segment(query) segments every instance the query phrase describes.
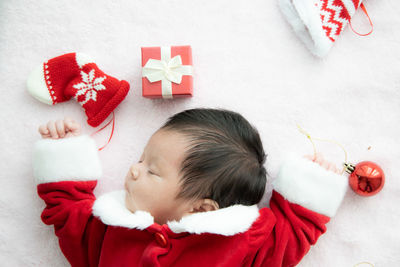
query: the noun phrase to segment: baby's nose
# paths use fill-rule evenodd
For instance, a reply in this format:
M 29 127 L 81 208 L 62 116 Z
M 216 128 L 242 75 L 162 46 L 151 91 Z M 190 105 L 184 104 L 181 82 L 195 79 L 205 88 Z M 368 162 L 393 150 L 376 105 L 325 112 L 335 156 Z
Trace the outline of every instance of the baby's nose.
M 134 180 L 138 179 L 139 175 L 139 170 L 134 166 L 131 167 L 131 172 L 133 179 L 136 179 Z

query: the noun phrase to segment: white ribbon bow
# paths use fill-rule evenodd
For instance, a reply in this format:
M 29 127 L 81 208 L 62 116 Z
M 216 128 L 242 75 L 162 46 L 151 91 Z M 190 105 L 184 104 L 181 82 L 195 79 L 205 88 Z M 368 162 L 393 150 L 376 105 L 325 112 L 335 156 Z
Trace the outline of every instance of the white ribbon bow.
M 143 66 L 142 76 L 147 78 L 151 83 L 165 79 L 180 85 L 183 75 L 192 75 L 192 66 L 188 65 L 182 65 L 182 60 L 180 55 L 178 55 L 168 61 L 162 60 L 149 59 L 144 67 Z
M 161 50 L 161 60 L 149 59 L 145 65 L 142 70 L 142 76 L 147 78 L 151 83 L 159 81 L 162 81 L 162 94 L 164 98 L 172 98 L 172 82 L 178 84 L 182 83 L 182 75 L 192 75 L 192 65 L 182 65 L 182 59 L 180 55 L 175 56 L 171 60 L 170 53 L 170 48 L 162 47 Z

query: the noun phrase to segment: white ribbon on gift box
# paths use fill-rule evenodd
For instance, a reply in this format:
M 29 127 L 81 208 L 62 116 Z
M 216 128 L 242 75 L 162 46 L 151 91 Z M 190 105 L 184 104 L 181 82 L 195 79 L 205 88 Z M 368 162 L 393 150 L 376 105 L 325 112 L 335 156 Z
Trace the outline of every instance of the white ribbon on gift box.
M 192 75 L 193 71 L 191 65 L 182 65 L 182 60 L 180 55 L 175 56 L 171 60 L 171 51 L 170 47 L 161 47 L 161 60 L 149 59 L 145 65 L 142 70 L 142 77 L 146 77 L 151 83 L 161 81 L 162 89 L 162 94 L 163 98 L 172 98 L 172 82 L 179 84 L 181 83 L 183 75 Z

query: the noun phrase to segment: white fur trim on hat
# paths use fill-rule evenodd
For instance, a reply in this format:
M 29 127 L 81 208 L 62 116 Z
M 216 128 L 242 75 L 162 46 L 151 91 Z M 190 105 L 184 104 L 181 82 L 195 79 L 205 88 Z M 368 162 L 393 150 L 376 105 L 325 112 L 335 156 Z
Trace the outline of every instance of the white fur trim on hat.
M 290 202 L 300 205 L 311 210 L 330 217 L 334 216 L 339 206 L 343 199 L 348 186 L 347 178 L 343 176 L 327 170 L 322 167 L 318 164 L 304 158 L 298 157 L 290 156 L 282 165 L 277 178 L 272 182 L 274 189 Z
M 296 34 L 305 44 L 310 51 L 315 55 L 319 57 L 325 56 L 333 45 L 333 42 L 327 37 L 325 32 L 322 27 L 322 23 L 318 9 L 315 5 L 315 1 L 309 0 L 279 0 L 279 4 L 282 12 L 291 26 L 292 26 Z
M 238 205 L 228 207 L 213 211 L 203 212 L 197 213 L 183 217 L 180 221 L 173 221 L 167 222 L 168 227 L 175 233 L 179 233 L 186 232 L 198 234 L 205 233 L 210 233 L 230 236 L 247 231 L 259 216 L 259 211 L 256 205 L 248 206 Z M 103 223 L 108 225 L 139 229 L 142 230 L 148 227 L 154 223 L 154 219 L 152 215 L 145 211 L 137 211 L 133 213 L 128 210 L 125 205 L 125 190 L 120 190 L 107 193 L 99 197 L 95 202 L 93 206 L 93 215 L 100 218 Z
M 102 176 L 102 171 L 97 148 L 94 140 L 90 137 L 86 135 L 75 137 L 71 137 L 60 139 L 43 139 L 36 142 L 33 151 L 33 171 L 36 184 L 63 181 L 80 181 L 97 179 Z
M 42 102 L 49 105 L 52 105 L 53 103 L 50 93 L 46 85 L 44 75 L 44 68 L 43 63 L 35 68 L 34 69 L 29 75 L 29 76 L 27 80 L 27 87 L 28 91 L 33 97 Z

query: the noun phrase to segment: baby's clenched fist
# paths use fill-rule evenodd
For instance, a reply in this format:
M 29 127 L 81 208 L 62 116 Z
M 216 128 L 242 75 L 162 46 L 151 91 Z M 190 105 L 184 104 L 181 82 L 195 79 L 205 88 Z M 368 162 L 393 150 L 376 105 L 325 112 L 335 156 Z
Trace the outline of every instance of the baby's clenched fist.
M 318 153 L 317 152 L 315 156 L 309 155 L 305 155 L 304 157 L 318 164 L 322 167 L 329 171 L 331 171 L 335 173 L 340 174 L 342 173 L 340 169 L 338 168 L 332 163 L 328 161 L 323 158 L 322 154 Z
M 50 121 L 45 125 L 41 125 L 39 128 L 39 133 L 41 134 L 42 138 L 50 138 L 55 139 L 74 136 L 78 136 L 80 134 L 81 128 L 80 124 L 79 124 L 72 119 L 68 117 L 67 116 L 64 120 Z

